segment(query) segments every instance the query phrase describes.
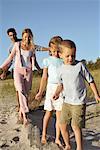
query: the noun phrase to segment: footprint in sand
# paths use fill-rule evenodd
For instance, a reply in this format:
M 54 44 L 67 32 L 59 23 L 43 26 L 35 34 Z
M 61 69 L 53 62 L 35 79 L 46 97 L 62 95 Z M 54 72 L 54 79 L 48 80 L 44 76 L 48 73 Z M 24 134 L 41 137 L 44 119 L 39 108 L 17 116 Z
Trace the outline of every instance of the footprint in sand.
M 17 128 L 13 130 L 17 131 L 15 132 L 21 132 L 21 130 Z
M 4 120 L 1 120 L 0 123 L 2 124 L 6 124 L 8 123 Z
M 12 139 L 15 143 L 17 143 L 19 142 L 19 137 L 17 136 Z

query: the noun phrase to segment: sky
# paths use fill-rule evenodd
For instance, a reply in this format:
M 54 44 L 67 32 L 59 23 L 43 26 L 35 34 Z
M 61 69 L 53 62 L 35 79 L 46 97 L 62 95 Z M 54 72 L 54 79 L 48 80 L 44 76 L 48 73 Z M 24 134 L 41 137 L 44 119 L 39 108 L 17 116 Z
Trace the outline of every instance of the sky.
M 21 34 L 24 28 L 31 28 L 32 31 L 34 36 L 34 40 L 35 44 L 43 46 L 48 47 L 49 40 L 54 36 L 58 35 L 62 37 L 64 39 L 69 39 L 75 42 L 76 43 L 77 51 L 77 55 L 76 59 L 81 60 L 81 59 L 85 59 L 88 61 L 93 60 L 91 61 L 95 61 L 99 56 L 100 58 L 100 0 L 0 0 L 0 66 L 8 56 L 8 48 L 10 44 L 11 43 L 9 38 L 8 37 L 6 32 L 8 28 L 12 27 L 16 29 L 18 37 L 21 38 Z M 37 52 L 36 55 L 37 56 L 37 60 L 40 65 L 41 66 L 43 58 L 48 57 L 48 52 Z

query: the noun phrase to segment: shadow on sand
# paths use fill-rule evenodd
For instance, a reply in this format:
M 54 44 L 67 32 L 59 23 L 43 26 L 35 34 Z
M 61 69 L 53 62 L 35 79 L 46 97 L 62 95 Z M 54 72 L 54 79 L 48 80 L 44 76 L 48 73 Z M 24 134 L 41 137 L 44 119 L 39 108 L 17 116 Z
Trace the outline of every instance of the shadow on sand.
M 84 128 L 83 131 L 84 148 L 84 150 L 99 150 L 100 148 L 100 140 L 99 142 L 100 137 L 100 133 L 96 133 L 95 131 L 87 129 Z M 45 113 L 44 109 L 43 111 L 43 106 L 39 106 L 39 107 L 32 111 L 30 111 L 29 118 L 31 119 L 32 123 L 33 126 L 37 126 L 40 130 L 40 137 L 42 132 L 42 127 L 43 117 Z M 48 142 L 52 142 L 50 141 L 54 142 L 55 138 L 55 115 L 52 115 L 51 119 L 50 119 L 47 131 L 47 136 L 48 134 L 49 138 Z M 75 150 L 76 146 L 75 142 L 75 138 L 74 135 L 73 135 L 70 140 L 71 140 L 72 150 Z M 91 114 L 87 120 L 92 119 L 90 118 L 96 117 L 92 112 Z M 88 102 L 87 107 L 91 105 L 96 105 L 95 104 L 95 102 L 92 102 L 92 104 L 91 103 L 89 104 Z M 72 131 L 69 127 L 70 133 L 72 132 Z M 61 138 L 61 139 L 63 143 L 62 136 Z M 98 113 L 97 117 L 99 115 Z

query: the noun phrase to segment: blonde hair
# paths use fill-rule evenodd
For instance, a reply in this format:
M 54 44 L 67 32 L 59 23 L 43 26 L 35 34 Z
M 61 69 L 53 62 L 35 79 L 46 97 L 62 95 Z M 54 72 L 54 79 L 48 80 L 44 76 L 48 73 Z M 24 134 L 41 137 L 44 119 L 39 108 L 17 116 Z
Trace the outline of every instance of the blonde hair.
M 49 48 L 51 44 L 53 44 L 58 45 L 63 39 L 59 36 L 55 36 L 51 38 L 49 42 Z
M 29 42 L 27 46 L 29 46 L 33 48 L 34 48 L 33 35 L 33 34 L 30 28 L 25 28 L 22 32 L 22 36 L 23 38 L 24 33 L 28 33 L 30 38 L 29 37 Z M 22 40 L 24 44 L 25 44 L 23 40 L 22 38 Z
M 50 48 L 51 44 L 54 44 L 58 46 L 59 43 L 60 45 L 60 43 L 63 39 L 59 36 L 55 36 L 51 38 L 48 45 L 49 45 Z M 49 55 L 51 55 L 51 52 L 49 50 Z
M 22 33 L 22 37 L 24 33 L 28 33 L 33 39 L 33 34 L 30 28 L 25 28 Z
M 60 54 L 61 53 L 63 52 L 63 47 L 66 47 L 71 49 L 74 48 L 76 52 L 76 46 L 74 42 L 68 39 L 66 40 L 62 40 L 58 46 Z

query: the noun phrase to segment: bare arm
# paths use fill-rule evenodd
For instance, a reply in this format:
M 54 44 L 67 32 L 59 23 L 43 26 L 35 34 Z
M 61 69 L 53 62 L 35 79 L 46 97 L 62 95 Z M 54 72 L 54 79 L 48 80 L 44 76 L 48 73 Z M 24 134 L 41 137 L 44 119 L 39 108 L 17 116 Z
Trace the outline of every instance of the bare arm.
M 49 48 L 45 47 L 42 47 L 42 51 L 49 51 Z
M 35 45 L 35 50 L 38 51 L 49 51 L 49 48 L 48 47 L 44 47 L 37 45 Z
M 55 94 L 53 96 L 54 101 L 55 100 L 59 98 L 59 96 L 63 89 L 63 84 L 59 84 L 57 87 Z
M 37 99 L 38 100 L 42 98 L 42 95 L 45 89 L 47 83 L 48 73 L 48 69 L 46 68 L 43 69 L 43 74 L 41 79 L 39 91 L 35 97 L 35 99 Z
M 95 98 L 97 102 L 100 101 L 100 98 L 99 93 L 96 86 L 95 82 L 91 82 L 90 85 L 91 88 L 94 94 Z

